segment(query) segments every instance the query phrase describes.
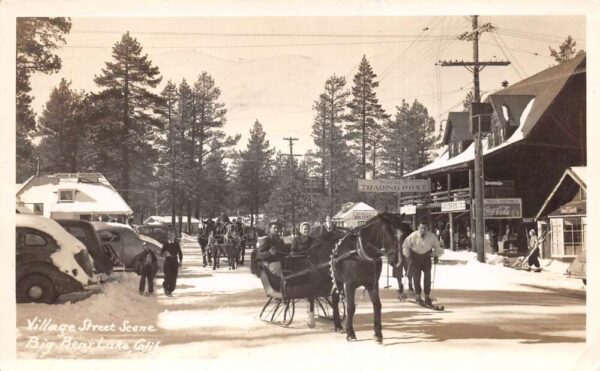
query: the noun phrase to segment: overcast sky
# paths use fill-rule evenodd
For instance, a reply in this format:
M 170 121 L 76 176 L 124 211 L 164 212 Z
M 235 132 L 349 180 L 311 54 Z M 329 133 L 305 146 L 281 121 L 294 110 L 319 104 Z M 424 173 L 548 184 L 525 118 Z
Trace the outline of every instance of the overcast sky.
M 152 62 L 159 68 L 164 80 L 155 93 L 160 92 L 168 79 L 178 83 L 185 77 L 191 84 L 203 70 L 211 74 L 222 91 L 221 99 L 228 108 L 226 132 L 243 134 L 239 148 L 245 147 L 249 131 L 256 118 L 263 124 L 272 145 L 281 150 L 289 150 L 283 137 L 291 135 L 300 138 L 295 144 L 298 154 L 315 147 L 310 134 L 314 115 L 312 105 L 322 91 L 326 80 L 331 74 L 345 75 L 349 89 L 361 57 L 365 54 L 381 82 L 376 94 L 387 112 L 393 114 L 403 98 L 410 102 L 417 99 L 423 103 L 438 123 L 452 110 L 460 110 L 462 100 L 472 86 L 472 75 L 463 67 L 436 67 L 437 60 L 472 60 L 472 43 L 457 40 L 456 35 L 471 29 L 471 19 L 466 16 L 432 17 L 271 17 L 151 18 L 72 18 L 73 28 L 66 38 L 67 44 L 57 51 L 63 61 L 63 68 L 54 75 L 36 74 L 32 79 L 34 109 L 39 115 L 52 89 L 62 77 L 72 81 L 73 88 L 98 91 L 92 79 L 111 58 L 111 48 L 127 30 L 140 42 Z M 556 46 L 570 34 L 576 39 L 578 48 L 585 49 L 585 18 L 573 16 L 549 16 L 523 17 L 481 16 L 478 23 L 492 22 L 498 32 L 483 34 L 480 45 L 480 60 L 509 60 L 513 63 L 507 67 L 488 67 L 481 73 L 481 91 L 488 92 L 498 89 L 504 80 L 514 83 L 554 64 L 547 47 Z

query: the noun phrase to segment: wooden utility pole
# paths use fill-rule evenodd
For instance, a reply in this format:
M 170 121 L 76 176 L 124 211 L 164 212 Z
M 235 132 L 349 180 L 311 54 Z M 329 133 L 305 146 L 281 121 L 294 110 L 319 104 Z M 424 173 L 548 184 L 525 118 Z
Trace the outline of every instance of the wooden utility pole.
M 474 169 L 474 193 L 475 200 L 471 202 L 471 233 L 475 233 L 475 244 L 478 260 L 485 263 L 484 238 L 485 229 L 484 212 L 484 172 L 482 146 L 481 124 L 480 123 L 474 139 L 475 150 Z M 474 92 L 473 90 L 474 102 L 480 102 L 480 86 L 479 73 L 485 66 L 506 66 L 511 63 L 508 61 L 495 61 L 479 62 L 479 50 L 478 46 L 480 33 L 492 31 L 496 28 L 490 23 L 486 23 L 480 26 L 478 24 L 478 15 L 472 17 L 472 31 L 461 34 L 458 38 L 460 40 L 473 42 L 473 62 L 461 61 L 440 61 L 441 66 L 461 66 L 473 73 Z M 475 220 L 473 224 L 473 209 Z
M 287 137 L 282 139 L 289 141 L 290 153 L 289 152 L 290 160 L 290 183 L 293 188 L 294 184 L 293 156 L 301 156 L 303 155 L 293 154 L 293 141 L 297 141 L 299 138 Z M 291 213 L 292 233 L 295 228 L 295 200 L 293 192 L 290 192 L 289 194 L 291 198 Z

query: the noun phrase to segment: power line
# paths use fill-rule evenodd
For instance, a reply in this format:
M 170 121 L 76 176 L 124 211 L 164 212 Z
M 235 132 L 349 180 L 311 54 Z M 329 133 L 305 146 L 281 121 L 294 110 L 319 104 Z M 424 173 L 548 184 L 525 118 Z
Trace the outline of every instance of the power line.
M 230 45 L 206 45 L 172 46 L 164 46 L 144 45 L 144 49 L 220 49 L 243 48 L 259 48 L 282 47 L 322 46 L 336 46 L 359 45 L 390 44 L 413 42 L 415 40 L 396 40 L 392 41 L 351 42 L 339 43 L 312 43 L 280 44 L 256 44 L 250 45 L 246 44 Z M 81 45 L 66 44 L 58 48 L 86 49 L 108 49 L 113 47 L 113 45 L 107 46 L 93 45 L 79 44 Z M 445 40 L 451 40 L 451 38 L 445 38 Z

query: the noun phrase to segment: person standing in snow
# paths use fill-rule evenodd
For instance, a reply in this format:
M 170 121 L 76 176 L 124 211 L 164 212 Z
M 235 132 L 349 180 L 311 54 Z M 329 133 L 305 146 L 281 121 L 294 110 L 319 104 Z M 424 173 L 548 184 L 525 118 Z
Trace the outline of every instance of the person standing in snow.
M 529 232 L 529 244 L 530 252 L 527 259 L 528 264 L 530 269 L 535 266 L 537 268 L 533 269 L 538 272 L 541 271 L 541 266 L 539 260 L 540 253 L 539 250 L 539 245 L 540 241 L 535 231 L 532 228 Z
M 153 294 L 154 284 L 154 277 L 158 270 L 158 264 L 156 255 L 151 250 L 148 245 L 144 244 L 144 251 L 140 253 L 137 260 L 136 269 L 136 273 L 141 276 L 139 284 L 139 294 L 144 296 L 145 292 L 146 280 L 148 284 L 148 295 Z
M 404 241 L 402 248 L 404 256 L 408 261 L 408 276 L 413 278 L 416 300 L 419 304 L 433 305 L 430 297 L 431 287 L 431 280 L 432 256 L 434 264 L 437 264 L 439 258 L 444 252 L 440 245 L 434 233 L 428 231 L 424 221 L 419 224 L 418 230 L 410 234 Z M 423 282 L 425 298 L 424 303 L 421 297 L 421 271 L 424 276 Z
M 171 230 L 168 234 L 168 242 L 164 244 L 161 251 L 161 255 L 165 257 L 163 268 L 164 273 L 163 288 L 166 296 L 172 296 L 172 292 L 175 291 L 178 272 L 178 268 L 182 265 L 182 253 L 181 248 L 175 237 L 176 236 Z

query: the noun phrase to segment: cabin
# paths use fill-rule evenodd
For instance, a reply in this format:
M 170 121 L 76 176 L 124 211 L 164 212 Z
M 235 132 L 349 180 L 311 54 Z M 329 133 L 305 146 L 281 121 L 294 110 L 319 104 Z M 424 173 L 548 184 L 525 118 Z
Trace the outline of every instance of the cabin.
M 34 175 L 18 187 L 16 193 L 16 208 L 18 213 L 41 215 L 49 218 L 58 219 L 109 220 L 125 223 L 133 213 L 130 207 L 113 187 L 106 177 L 99 173 L 60 173 L 51 175 Z

